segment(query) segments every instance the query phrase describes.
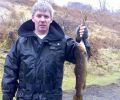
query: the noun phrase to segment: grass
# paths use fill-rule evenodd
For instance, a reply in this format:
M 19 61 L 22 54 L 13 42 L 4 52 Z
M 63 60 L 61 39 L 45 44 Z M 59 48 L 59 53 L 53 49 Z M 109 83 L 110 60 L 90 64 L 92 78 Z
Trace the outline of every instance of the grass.
M 106 85 L 117 82 L 118 79 L 120 79 L 120 71 L 118 71 L 118 69 L 120 70 L 120 57 L 119 59 L 120 55 L 120 51 L 109 49 L 101 49 L 100 51 L 100 55 L 101 55 L 99 60 L 102 62 L 100 62 L 101 66 L 110 68 L 110 70 L 112 70 L 112 71 L 102 74 L 90 73 L 91 72 L 95 72 L 93 71 L 97 70 L 97 67 L 99 66 L 95 66 L 96 69 L 88 70 L 87 81 L 87 86 L 92 85 Z M 69 62 L 65 62 L 65 67 L 63 82 L 63 90 L 73 90 L 75 86 L 75 78 L 73 70 L 74 69 L 74 65 L 70 64 Z M 1 65 L 0 67 L 0 83 L 1 81 L 3 72 L 3 68 Z M 4 63 L 4 56 L 0 55 L 0 62 Z M 107 62 L 108 62 L 108 64 L 104 64 Z M 91 65 L 91 67 L 95 67 L 93 66 Z M 115 69 L 117 70 L 113 70 L 111 69 Z M 0 93 L 0 97 L 1 99 L 1 95 Z M 114 68 L 111 68 L 112 66 Z
M 1 82 L 3 74 L 3 66 L 0 65 L 0 83 L 1 85 Z M 0 100 L 2 100 L 2 97 L 1 86 L 0 87 Z M 0 60 L 1 60 L 1 59 L 0 58 Z
M 87 84 L 86 82 L 87 86 L 92 85 L 102 85 L 100 86 L 108 85 L 114 83 L 116 83 L 119 78 L 120 80 L 120 73 L 118 73 L 120 72 L 116 73 L 109 74 L 102 76 L 90 74 L 87 75 Z M 63 82 L 63 90 L 73 90 L 75 86 L 75 79 L 72 75 L 72 77 L 64 77 Z
M 117 82 L 118 79 L 120 79 L 120 51 L 119 49 L 115 49 L 109 48 L 107 49 L 100 49 L 99 51 L 99 55 L 98 64 L 93 63 L 95 62 L 90 61 L 88 65 L 88 70 L 87 81 L 87 85 L 106 85 Z M 67 90 L 74 89 L 75 85 L 75 80 L 73 72 L 73 69 L 74 65 L 71 65 L 67 63 L 65 65 L 65 72 L 63 82 L 63 90 Z M 69 69 L 73 68 L 72 69 L 72 70 Z
M 109 49 L 101 49 L 99 50 L 99 55 L 100 55 L 100 57 L 99 60 L 101 64 L 105 65 L 103 67 L 107 67 L 108 68 L 108 70 L 110 69 L 110 70 L 115 70 L 116 69 L 116 70 L 119 70 L 120 67 L 120 50 L 117 49 L 111 49 L 110 47 Z M 116 68 L 116 67 L 118 67 Z M 117 68 L 118 68 L 118 69 Z
M 2 100 L 2 94 L 0 92 L 0 100 Z
M 102 76 L 89 74 L 87 77 L 87 85 L 95 85 L 93 84 L 98 85 L 107 85 L 112 83 L 116 83 L 119 78 L 120 80 L 120 73 L 114 73 L 105 75 Z
M 63 90 L 73 90 L 75 87 L 75 78 L 73 77 L 65 77 L 63 80 Z

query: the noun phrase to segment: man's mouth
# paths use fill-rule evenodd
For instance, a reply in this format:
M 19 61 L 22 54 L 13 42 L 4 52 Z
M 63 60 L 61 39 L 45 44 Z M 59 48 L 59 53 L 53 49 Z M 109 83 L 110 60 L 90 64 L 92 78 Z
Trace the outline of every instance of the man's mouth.
M 46 25 L 39 25 L 39 27 L 46 27 Z

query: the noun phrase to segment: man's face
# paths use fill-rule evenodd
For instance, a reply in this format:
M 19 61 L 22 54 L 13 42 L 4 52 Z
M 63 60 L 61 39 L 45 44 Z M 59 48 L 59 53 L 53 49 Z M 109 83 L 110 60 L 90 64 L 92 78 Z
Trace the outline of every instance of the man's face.
M 43 34 L 48 32 L 50 24 L 52 21 L 52 19 L 50 14 L 47 10 L 46 12 L 36 11 L 34 15 L 32 16 L 32 20 L 35 24 L 35 32 L 37 32 L 39 34 Z

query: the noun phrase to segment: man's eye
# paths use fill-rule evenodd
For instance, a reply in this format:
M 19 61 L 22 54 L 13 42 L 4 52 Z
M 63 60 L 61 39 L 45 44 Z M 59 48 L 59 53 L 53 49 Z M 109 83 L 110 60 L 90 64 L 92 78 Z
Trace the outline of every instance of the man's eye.
M 39 15 L 37 15 L 38 18 L 39 16 L 39 18 L 43 16 Z
M 48 18 L 50 17 L 46 15 L 46 16 L 43 17 Z
M 42 16 L 44 15 L 37 15 L 38 18 L 45 17 L 43 18 L 48 18 L 50 17 L 46 15 Z

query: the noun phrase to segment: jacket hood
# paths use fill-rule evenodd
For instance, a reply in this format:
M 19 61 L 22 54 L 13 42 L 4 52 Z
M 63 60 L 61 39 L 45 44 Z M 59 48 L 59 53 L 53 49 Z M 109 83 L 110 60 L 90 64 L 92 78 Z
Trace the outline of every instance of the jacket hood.
M 52 41 L 56 40 L 60 40 L 64 37 L 64 33 L 62 29 L 59 24 L 58 24 L 54 21 L 52 21 L 52 23 L 50 25 L 49 31 L 47 35 L 47 39 Z M 35 35 L 33 31 L 35 30 L 35 26 L 33 21 L 31 19 L 27 21 L 22 24 L 18 30 L 18 35 L 22 37 L 36 36 Z

